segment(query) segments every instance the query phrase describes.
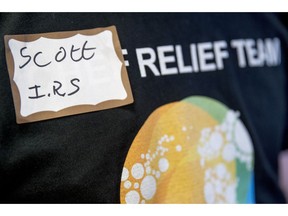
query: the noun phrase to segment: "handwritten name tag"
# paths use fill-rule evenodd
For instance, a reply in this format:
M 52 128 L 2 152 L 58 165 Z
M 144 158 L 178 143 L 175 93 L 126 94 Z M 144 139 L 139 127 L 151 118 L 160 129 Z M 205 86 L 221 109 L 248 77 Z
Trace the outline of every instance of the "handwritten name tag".
M 79 31 L 24 35 L 9 35 L 5 36 L 6 57 L 15 106 L 17 123 L 22 123 L 31 122 L 88 112 L 122 106 L 133 102 L 133 98 L 117 32 L 115 26 Z

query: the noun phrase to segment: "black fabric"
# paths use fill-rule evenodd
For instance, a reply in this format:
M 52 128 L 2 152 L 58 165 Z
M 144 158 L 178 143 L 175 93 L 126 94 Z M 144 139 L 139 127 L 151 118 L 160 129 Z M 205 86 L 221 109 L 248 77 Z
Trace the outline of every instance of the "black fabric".
M 256 202 L 261 203 L 279 203 L 286 202 L 278 186 L 278 169 L 277 160 L 278 154 L 283 146 L 287 115 L 287 84 L 286 80 L 288 32 L 278 16 L 273 14 L 224 14 L 212 13 L 178 14 L 100 13 L 32 13 L 16 14 L 1 14 L 0 19 L 1 55 L 0 74 L 0 202 L 5 203 L 119 203 L 120 178 L 126 155 L 133 140 L 146 119 L 159 106 L 193 95 L 202 95 L 217 99 L 232 109 L 240 111 L 242 120 L 252 136 L 255 152 L 255 174 Z M 112 109 L 21 125 L 16 124 L 14 107 L 6 63 L 3 37 L 8 34 L 28 34 L 86 29 L 109 26 L 116 25 L 122 48 L 128 51 L 126 58 L 129 62 L 128 73 L 135 102 L 129 105 Z M 246 68 L 241 69 L 237 66 L 236 55 L 231 55 L 229 61 L 225 61 L 225 69 L 220 71 L 192 74 L 156 77 L 151 73 L 145 78 L 141 78 L 135 52 L 135 48 L 148 47 L 156 48 L 157 46 L 171 44 L 187 47 L 192 43 L 243 38 L 270 38 L 277 37 L 281 40 L 282 52 L 282 64 L 276 67 Z M 184 53 L 189 53 L 188 48 Z
M 288 27 L 288 14 L 286 13 L 280 13 L 278 14 L 277 14 L 280 21 L 284 26 L 286 30 Z M 287 119 L 286 122 L 287 126 L 286 127 L 286 131 L 284 141 L 283 150 L 287 150 L 288 148 L 288 115 L 286 114 L 287 117 L 285 118 Z M 288 49 L 287 47 L 283 47 L 285 50 L 286 48 L 286 53 L 288 52 L 287 49 Z M 287 92 L 286 95 L 288 95 L 288 89 L 285 91 Z M 286 72 L 287 70 L 287 62 L 286 64 Z

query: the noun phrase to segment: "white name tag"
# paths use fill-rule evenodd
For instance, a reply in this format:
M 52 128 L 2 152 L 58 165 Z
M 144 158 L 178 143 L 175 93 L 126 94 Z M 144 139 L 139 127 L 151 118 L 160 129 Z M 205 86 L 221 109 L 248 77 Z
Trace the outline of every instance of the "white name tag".
M 18 123 L 30 122 L 104 109 L 125 105 L 133 102 L 133 99 L 127 73 L 121 51 L 121 47 L 117 36 L 116 27 L 111 27 L 69 32 L 64 32 L 29 35 L 23 35 L 5 36 L 6 54 L 16 113 Z

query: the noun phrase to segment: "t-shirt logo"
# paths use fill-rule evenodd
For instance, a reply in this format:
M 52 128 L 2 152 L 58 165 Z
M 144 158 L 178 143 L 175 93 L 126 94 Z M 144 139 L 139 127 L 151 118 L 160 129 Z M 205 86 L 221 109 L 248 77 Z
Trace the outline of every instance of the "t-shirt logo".
M 200 96 L 192 96 L 181 101 L 164 105 L 153 112 L 146 121 L 138 133 L 132 144 L 127 156 L 123 169 L 121 180 L 120 197 L 121 203 L 249 203 L 254 202 L 253 175 L 253 148 L 252 141 L 246 128 L 240 119 L 240 112 L 232 110 L 216 100 Z

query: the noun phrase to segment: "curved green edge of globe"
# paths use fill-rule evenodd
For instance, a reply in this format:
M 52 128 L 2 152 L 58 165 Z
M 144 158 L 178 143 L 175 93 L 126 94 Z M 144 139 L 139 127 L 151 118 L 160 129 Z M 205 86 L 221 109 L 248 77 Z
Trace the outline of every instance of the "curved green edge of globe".
M 200 96 L 191 96 L 182 100 L 182 101 L 190 103 L 197 106 L 201 108 L 211 115 L 212 115 L 212 117 L 220 123 L 224 120 L 226 114 L 229 109 L 225 105 L 214 99 L 208 98 L 210 97 Z
M 238 203 L 254 203 L 254 190 L 253 183 L 254 181 L 253 174 L 246 169 L 246 165 L 243 163 L 241 163 L 237 158 L 236 163 L 236 170 L 237 176 L 242 176 L 241 180 L 237 188 L 237 199 Z M 202 96 L 191 96 L 182 100 L 182 101 L 193 104 L 201 108 L 208 113 L 217 121 L 220 123 L 222 123 L 226 115 L 226 114 L 229 110 L 229 108 L 220 102 L 214 99 L 208 97 Z

